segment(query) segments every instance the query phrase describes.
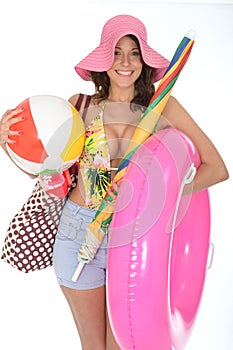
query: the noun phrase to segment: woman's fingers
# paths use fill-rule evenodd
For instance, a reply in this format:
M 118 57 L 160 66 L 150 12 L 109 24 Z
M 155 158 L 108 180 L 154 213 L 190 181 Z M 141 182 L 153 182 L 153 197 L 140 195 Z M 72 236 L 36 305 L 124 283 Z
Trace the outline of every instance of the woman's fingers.
M 115 201 L 117 197 L 119 187 L 118 186 L 115 182 L 113 182 L 111 187 L 109 187 L 107 194 L 107 195 L 111 197 L 111 200 L 106 200 L 107 203 L 111 205 L 115 205 Z
M 7 110 L 3 115 L 0 122 L 0 144 L 8 143 L 12 144 L 16 142 L 15 141 L 10 139 L 9 136 L 18 136 L 22 134 L 22 132 L 21 131 L 13 130 L 10 129 L 12 125 L 24 120 L 24 117 L 20 114 L 24 110 L 20 109 L 10 109 L 12 110 Z

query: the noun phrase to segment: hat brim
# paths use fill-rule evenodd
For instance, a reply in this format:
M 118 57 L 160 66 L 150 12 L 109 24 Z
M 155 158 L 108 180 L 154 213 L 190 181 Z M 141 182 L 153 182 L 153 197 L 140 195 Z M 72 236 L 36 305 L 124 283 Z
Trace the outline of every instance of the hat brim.
M 102 72 L 106 71 L 110 69 L 113 63 L 114 59 L 114 51 L 116 44 L 120 38 L 126 35 L 132 34 L 136 36 L 139 42 L 143 60 L 147 65 L 153 68 L 153 81 L 156 82 L 162 78 L 170 62 L 163 56 L 150 47 L 143 39 L 134 32 L 130 32 L 122 33 L 122 31 L 119 33 L 115 32 L 113 39 L 102 43 L 76 65 L 75 69 L 81 78 L 87 81 L 91 80 L 91 72 Z

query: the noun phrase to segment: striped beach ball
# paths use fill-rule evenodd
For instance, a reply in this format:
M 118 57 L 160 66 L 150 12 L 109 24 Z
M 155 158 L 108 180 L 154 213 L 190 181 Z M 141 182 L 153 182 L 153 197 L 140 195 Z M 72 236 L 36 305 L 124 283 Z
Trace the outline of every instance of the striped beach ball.
M 21 135 L 16 137 L 12 136 L 10 138 L 15 140 L 15 144 L 7 144 L 8 152 L 12 159 L 20 168 L 29 173 L 37 175 L 44 174 L 62 173 L 76 162 L 81 154 L 83 149 L 85 138 L 85 127 L 82 118 L 76 109 L 67 101 L 59 97 L 47 95 L 39 95 L 28 98 L 21 103 L 16 107 L 24 109 L 21 114 L 25 119 L 11 126 L 11 130 L 21 131 Z

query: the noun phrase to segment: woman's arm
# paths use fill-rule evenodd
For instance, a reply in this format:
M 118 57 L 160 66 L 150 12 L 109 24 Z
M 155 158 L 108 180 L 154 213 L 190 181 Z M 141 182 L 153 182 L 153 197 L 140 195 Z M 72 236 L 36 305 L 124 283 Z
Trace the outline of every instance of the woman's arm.
M 163 115 L 168 121 L 170 125 L 181 131 L 189 137 L 192 141 L 196 147 L 199 153 L 201 161 L 201 165 L 198 169 L 192 185 L 192 191 L 194 192 L 202 190 L 227 179 L 228 179 L 229 175 L 226 167 L 222 158 L 216 148 L 211 141 L 207 136 L 195 122 L 188 113 L 174 97 L 170 97 L 164 109 Z

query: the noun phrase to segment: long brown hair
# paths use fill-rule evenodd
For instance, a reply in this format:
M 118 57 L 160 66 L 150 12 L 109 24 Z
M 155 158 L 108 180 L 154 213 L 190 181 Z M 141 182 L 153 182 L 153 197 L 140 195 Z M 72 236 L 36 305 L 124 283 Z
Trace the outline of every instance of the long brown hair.
M 149 103 L 151 98 L 155 91 L 155 88 L 153 82 L 153 68 L 149 66 L 143 61 L 139 43 L 138 39 L 132 34 L 126 36 L 130 37 L 135 42 L 140 52 L 141 60 L 143 64 L 142 67 L 142 71 L 139 77 L 135 83 L 135 95 L 131 102 L 132 105 L 135 106 L 147 107 Z M 108 74 L 105 72 L 91 72 L 92 81 L 95 85 L 95 93 L 92 98 L 99 103 L 99 102 L 108 98 L 109 92 L 110 80 Z

